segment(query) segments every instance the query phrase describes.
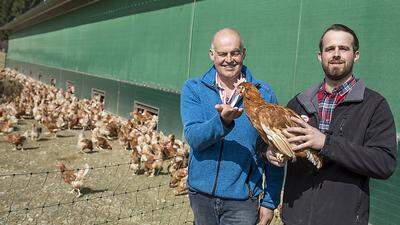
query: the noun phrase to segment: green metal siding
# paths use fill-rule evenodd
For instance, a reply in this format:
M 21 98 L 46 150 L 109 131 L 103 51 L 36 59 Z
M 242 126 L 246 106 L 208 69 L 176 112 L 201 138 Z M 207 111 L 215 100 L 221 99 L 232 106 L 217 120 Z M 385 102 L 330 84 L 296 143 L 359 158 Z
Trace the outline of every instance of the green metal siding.
M 399 57 L 400 43 L 397 39 L 399 34 L 399 29 L 396 28 L 400 22 L 399 11 L 400 13 L 400 2 L 396 1 L 366 1 L 358 0 L 356 1 L 343 1 L 340 5 L 335 1 L 303 1 L 301 26 L 300 30 L 297 73 L 295 75 L 295 93 L 307 87 L 312 83 L 320 80 L 323 75 L 321 67 L 318 61 L 316 60 L 317 46 L 323 29 L 333 23 L 343 23 L 348 25 L 355 30 L 359 38 L 360 44 L 360 61 L 354 68 L 356 76 L 360 77 L 366 81 L 367 86 L 378 91 L 389 100 L 389 104 L 396 117 L 396 123 L 400 125 L 400 113 L 399 96 L 396 85 L 400 83 L 400 77 L 396 75 L 400 69 L 400 64 L 396 62 Z
M 280 102 L 284 103 L 291 96 L 294 61 L 296 54 L 296 46 L 299 9 L 300 5 L 299 2 L 287 0 L 285 1 L 262 1 L 248 0 L 245 4 L 239 0 L 231 0 L 228 7 L 225 1 L 205 1 L 197 3 L 195 10 L 195 18 L 193 38 L 193 47 L 191 69 L 191 76 L 197 76 L 203 73 L 207 67 L 211 65 L 208 55 L 208 50 L 213 36 L 216 31 L 224 27 L 233 27 L 240 31 L 247 49 L 247 56 L 245 63 L 257 78 L 265 80 L 273 84 L 273 88 L 279 96 Z
M 186 1 L 178 1 L 167 4 L 163 1 L 103 1 L 79 10 L 48 21 L 11 36 L 8 58 L 16 60 L 62 68 L 93 74 L 100 75 L 104 77 L 149 84 L 156 87 L 161 85 L 166 88 L 177 90 L 186 78 L 188 63 L 184 56 L 188 55 L 192 8 L 192 4 L 184 4 Z M 177 3 L 181 4 L 173 7 Z
M 156 90 L 149 88 L 144 87 L 140 87 L 126 83 L 120 83 L 120 102 L 118 111 L 120 115 L 125 117 L 129 117 L 129 113 L 133 111 L 134 100 L 144 104 L 152 106 L 159 109 L 159 130 L 166 134 L 170 134 L 174 133 L 178 137 L 182 137 L 182 128 L 179 110 L 179 100 L 180 96 L 178 94 L 165 92 Z
M 400 196 L 400 190 L 399 186 L 400 182 L 400 172 L 398 168 L 393 175 L 389 179 L 384 181 L 372 179 L 370 187 L 371 191 L 371 208 L 370 223 L 374 225 L 396 225 L 400 224 L 400 213 L 399 215 L 400 207 L 400 202 L 399 204 Z M 400 147 L 398 147 L 398 152 L 400 151 Z

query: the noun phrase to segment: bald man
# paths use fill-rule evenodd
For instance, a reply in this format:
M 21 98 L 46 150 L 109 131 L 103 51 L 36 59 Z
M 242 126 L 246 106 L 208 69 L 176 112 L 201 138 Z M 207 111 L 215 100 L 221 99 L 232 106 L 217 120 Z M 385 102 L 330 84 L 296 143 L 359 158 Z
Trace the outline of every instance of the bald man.
M 209 52 L 209 56 L 213 64 L 202 76 L 187 80 L 183 85 L 181 97 L 181 113 L 185 137 L 191 148 L 190 154 L 188 183 L 190 204 L 193 211 L 196 225 L 223 225 L 227 224 L 244 225 L 255 225 L 259 219 L 260 224 L 269 224 L 273 217 L 273 211 L 279 203 L 283 177 L 283 169 L 268 163 L 264 163 L 256 153 L 256 143 L 260 138 L 257 132 L 251 125 L 248 119 L 243 113 L 243 102 L 235 91 L 235 84 L 242 81 L 250 82 L 258 87 L 266 101 L 277 104 L 275 94 L 267 83 L 255 79 L 247 67 L 242 64 L 246 54 L 241 36 L 236 30 L 229 28 L 224 28 L 214 35 Z M 267 174 L 263 185 L 263 172 Z

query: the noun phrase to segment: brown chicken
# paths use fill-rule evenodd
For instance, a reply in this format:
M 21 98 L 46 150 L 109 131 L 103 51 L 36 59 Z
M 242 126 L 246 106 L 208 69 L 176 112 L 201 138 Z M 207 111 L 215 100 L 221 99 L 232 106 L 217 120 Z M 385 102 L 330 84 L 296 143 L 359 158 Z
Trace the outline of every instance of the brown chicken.
M 118 138 L 118 136 L 119 126 L 117 122 L 113 121 L 111 121 L 111 122 L 107 124 L 106 129 L 109 131 L 109 135 L 106 137 L 109 138 L 111 140 Z
M 54 135 L 54 139 L 55 138 L 57 137 L 57 132 L 60 130 L 55 121 L 54 121 L 49 118 L 43 120 L 43 124 L 47 129 L 48 131 Z
M 141 162 L 143 162 L 143 164 L 144 174 L 148 176 L 152 177 L 159 174 L 159 173 L 162 169 L 162 167 L 163 161 L 161 151 L 160 154 L 154 155 L 150 153 L 144 152 L 143 152 L 141 156 Z
M 188 192 L 187 181 L 188 177 L 187 175 L 181 179 L 178 184 L 178 186 L 177 186 L 175 191 L 174 192 L 174 193 L 176 196 L 181 195 L 187 194 Z
M 76 114 L 71 114 L 67 119 L 67 126 L 69 130 L 74 129 L 75 127 L 79 125 L 79 119 Z
M 131 145 L 130 144 L 131 140 L 128 136 L 126 131 L 120 130 L 118 134 L 118 142 L 122 145 L 125 150 L 129 150 L 131 149 Z
M 81 152 L 85 153 L 85 151 L 83 150 L 88 149 L 91 153 L 93 150 L 93 142 L 91 140 L 84 137 L 83 130 L 82 131 L 79 135 L 78 140 L 78 141 L 77 145 L 79 149 Z
M 171 160 L 169 165 L 168 167 L 168 171 L 172 174 L 176 171 L 182 168 L 184 168 L 188 166 L 188 156 L 184 153 L 180 151 L 178 152 L 177 152 L 175 157 Z
M 14 131 L 14 124 L 11 120 L 7 120 L 5 121 L 0 121 L 0 132 L 3 133 L 12 133 L 10 132 Z
M 166 159 L 169 159 L 175 156 L 177 152 L 177 151 L 174 145 L 175 143 L 175 136 L 172 134 L 168 136 L 168 140 L 164 143 L 163 144 L 163 154 Z
M 171 179 L 169 185 L 172 188 L 177 187 L 180 181 L 181 180 L 188 175 L 188 168 L 186 167 L 187 168 L 182 168 L 177 170 L 172 173 L 171 174 Z
M 98 136 L 94 133 L 92 133 L 92 141 L 93 143 L 97 148 L 104 149 L 112 150 L 112 146 L 109 143 L 106 138 Z
M 130 156 L 132 160 L 131 163 L 130 167 L 134 172 L 134 174 L 138 174 L 139 170 L 140 172 L 141 160 L 141 156 L 138 152 L 136 148 L 133 148 L 131 151 L 131 152 Z
M 289 118 L 296 117 L 302 119 L 297 113 L 290 109 L 282 106 L 268 103 L 264 100 L 256 87 L 252 83 L 244 82 L 238 85 L 237 89 L 243 98 L 243 100 L 245 111 L 252 124 L 265 142 L 273 145 L 279 152 L 277 155 L 278 160 L 282 162 L 287 159 L 294 160 L 298 157 L 307 159 L 319 169 L 322 165 L 322 159 L 315 150 L 309 149 L 294 152 L 291 147 L 284 133 L 284 129 L 291 127 L 295 127 L 299 126 Z M 264 156 L 265 152 L 260 154 Z
M 187 194 L 188 192 L 187 182 L 188 174 L 188 168 L 186 167 L 187 168 L 182 168 L 178 170 L 171 174 L 171 178 L 169 186 L 172 188 L 176 188 L 174 191 L 175 196 L 176 195 L 180 195 Z
M 86 163 L 84 169 L 79 169 L 76 173 L 75 171 L 70 169 L 66 169 L 65 165 L 62 163 L 55 165 L 59 168 L 63 178 L 64 182 L 72 186 L 73 189 L 72 189 L 71 193 L 77 192 L 78 193 L 77 197 L 81 197 L 82 195 L 81 191 L 80 190 L 83 185 L 83 180 L 89 171 L 89 165 L 87 164 Z
M 18 147 L 20 146 L 22 151 L 23 149 L 24 151 L 23 144 L 26 140 L 28 136 L 29 135 L 27 131 L 22 135 L 20 134 L 12 134 L 4 136 L 4 140 L 9 143 L 15 146 L 14 150 L 18 150 L 19 149 Z

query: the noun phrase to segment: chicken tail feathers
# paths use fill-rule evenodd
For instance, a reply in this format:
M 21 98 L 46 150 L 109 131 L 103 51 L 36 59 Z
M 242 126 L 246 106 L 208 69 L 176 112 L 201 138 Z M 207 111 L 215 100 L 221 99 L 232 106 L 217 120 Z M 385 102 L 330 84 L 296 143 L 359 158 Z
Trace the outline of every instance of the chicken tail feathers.
M 88 164 L 86 162 L 85 167 L 84 169 L 79 169 L 79 170 L 76 175 L 77 179 L 76 177 L 76 180 L 80 180 L 85 177 L 87 173 L 88 173 L 90 168 Z
M 317 154 L 317 152 L 309 150 L 307 150 L 306 155 L 307 153 L 306 158 L 315 166 L 316 166 L 317 169 L 320 169 L 322 166 L 322 160 L 321 156 Z

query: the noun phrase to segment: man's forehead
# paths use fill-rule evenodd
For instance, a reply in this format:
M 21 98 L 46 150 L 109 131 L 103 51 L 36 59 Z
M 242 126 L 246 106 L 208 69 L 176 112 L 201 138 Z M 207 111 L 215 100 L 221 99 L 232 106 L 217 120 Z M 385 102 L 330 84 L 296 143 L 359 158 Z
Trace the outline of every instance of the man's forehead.
M 337 31 L 331 30 L 326 33 L 323 38 L 323 45 L 324 47 L 332 45 L 336 45 L 351 46 L 353 43 L 353 37 L 350 33 L 342 31 Z
M 240 48 L 240 41 L 225 39 L 227 40 L 223 40 L 214 42 L 214 49 L 217 51 L 226 51 L 239 50 Z
M 232 46 L 223 46 L 217 47 L 218 46 L 214 47 L 214 51 L 218 52 L 222 52 L 220 53 L 224 52 L 229 53 L 227 52 L 239 51 L 241 50 L 239 46 L 236 47 Z
M 220 33 L 215 36 L 213 41 L 213 45 L 216 47 L 220 47 L 220 48 L 224 47 L 228 47 L 228 46 L 233 48 L 238 47 L 239 49 L 241 41 L 239 36 L 237 34 L 230 32 L 223 32 L 225 33 Z

